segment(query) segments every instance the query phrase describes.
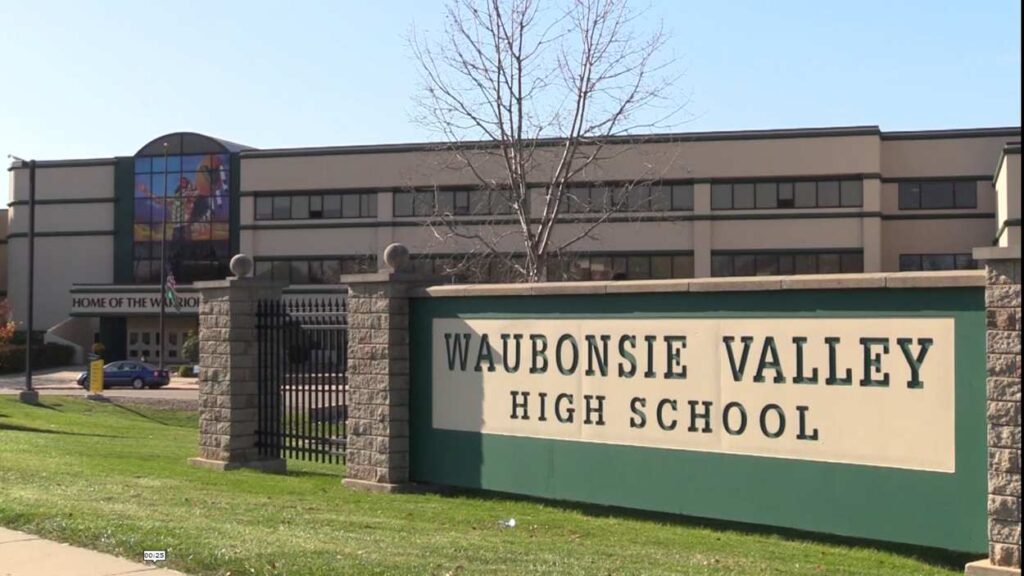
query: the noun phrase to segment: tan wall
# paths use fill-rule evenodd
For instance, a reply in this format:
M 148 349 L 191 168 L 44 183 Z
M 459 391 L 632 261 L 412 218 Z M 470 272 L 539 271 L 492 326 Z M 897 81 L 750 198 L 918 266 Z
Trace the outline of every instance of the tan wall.
M 997 201 L 997 231 L 1007 220 L 1021 220 L 1021 157 L 1020 152 L 1004 155 L 1000 169 L 996 177 Z M 1017 225 L 1008 227 L 999 239 L 999 244 L 1003 246 L 1020 245 L 1021 226 Z
M 36 237 L 35 242 L 35 307 L 34 322 L 36 330 L 45 330 L 67 318 L 70 306 L 70 287 L 76 283 L 113 283 L 113 236 L 70 237 Z M 26 292 L 26 281 L 19 271 L 27 269 L 27 240 L 24 236 L 9 239 L 10 262 L 14 281 L 10 283 L 9 296 L 12 306 L 12 316 L 18 322 L 25 322 L 27 309 Z
M 44 200 L 79 198 L 114 198 L 114 165 L 91 166 L 37 167 L 36 200 Z M 29 193 L 29 171 L 26 167 L 11 171 L 13 176 L 11 189 L 12 201 L 27 201 Z
M 994 137 L 908 140 L 881 140 L 882 175 L 888 178 L 901 177 L 925 177 L 971 175 L 987 176 L 994 173 L 1000 152 L 1007 141 L 1016 138 L 1004 136 Z
M 583 178 L 598 180 L 725 178 L 744 177 L 876 173 L 880 172 L 878 136 L 839 137 L 712 141 L 683 143 L 651 143 L 628 146 L 609 146 L 602 155 L 605 159 L 586 173 Z M 450 152 L 407 152 L 265 158 L 242 157 L 241 190 L 248 191 L 330 188 L 395 187 L 470 184 L 476 183 L 469 171 L 460 168 Z M 543 154 L 549 161 L 553 151 Z M 490 174 L 500 177 L 500 170 Z
M 713 221 L 712 226 L 712 250 L 753 250 L 813 248 L 858 248 L 862 246 L 862 227 L 860 218 L 832 219 L 815 218 L 811 219 L 787 220 Z
M 992 221 L 988 219 L 949 219 L 947 220 L 887 220 L 883 222 L 883 271 L 899 271 L 899 254 L 960 253 L 971 254 L 973 247 L 989 246 L 993 238 Z

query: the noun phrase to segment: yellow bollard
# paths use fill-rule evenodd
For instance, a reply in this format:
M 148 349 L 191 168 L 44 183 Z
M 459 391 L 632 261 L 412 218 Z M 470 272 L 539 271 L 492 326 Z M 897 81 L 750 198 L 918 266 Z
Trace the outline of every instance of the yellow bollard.
M 89 381 L 90 398 L 98 396 L 98 397 L 102 397 L 104 372 L 103 371 L 103 361 L 101 357 L 100 359 L 90 360 Z

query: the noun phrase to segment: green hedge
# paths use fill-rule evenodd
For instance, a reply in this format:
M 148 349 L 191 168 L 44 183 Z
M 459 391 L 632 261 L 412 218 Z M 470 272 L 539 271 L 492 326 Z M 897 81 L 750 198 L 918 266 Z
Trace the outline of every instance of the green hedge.
M 74 349 L 66 345 L 54 343 L 36 343 L 33 347 L 33 370 L 65 366 L 72 364 L 74 357 Z M 26 346 L 22 344 L 14 345 L 0 345 L 0 373 L 11 373 L 20 372 L 25 369 L 25 354 Z

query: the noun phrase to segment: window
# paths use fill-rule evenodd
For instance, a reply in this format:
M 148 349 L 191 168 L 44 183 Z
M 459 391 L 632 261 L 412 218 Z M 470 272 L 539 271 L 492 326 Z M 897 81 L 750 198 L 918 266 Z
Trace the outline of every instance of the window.
M 273 198 L 273 219 L 289 219 L 291 216 L 291 199 L 287 196 L 278 196 Z
M 692 254 L 594 254 L 580 253 L 564 255 L 561 259 L 553 259 L 548 270 L 548 281 L 634 279 L 692 278 L 694 270 L 693 258 Z
M 712 276 L 718 277 L 739 276 L 760 276 L 841 273 L 855 273 L 863 271 L 863 252 L 775 252 L 767 251 L 746 253 L 712 253 Z
M 712 183 L 711 204 L 713 210 L 752 209 L 824 208 L 845 207 L 859 207 L 863 205 L 863 185 L 861 180 L 843 180 L 803 181 L 792 182 Z
M 971 254 L 965 253 L 949 254 L 901 254 L 899 258 L 899 271 L 926 271 L 975 269 L 979 266 L 973 259 Z
M 310 218 L 309 201 L 309 197 L 304 195 L 300 195 L 292 198 L 291 215 L 291 219 L 306 219 Z
M 362 273 L 376 271 L 377 267 L 376 257 L 372 255 L 355 255 L 327 258 L 259 259 L 255 261 L 255 273 L 257 277 L 270 279 L 290 284 L 337 284 L 340 274 Z
M 840 189 L 840 205 L 844 207 L 858 207 L 863 205 L 863 182 L 859 180 L 849 180 L 841 182 Z
M 755 209 L 754 184 L 750 183 L 733 184 L 733 209 Z
M 228 275 L 229 216 L 231 203 L 231 161 L 229 153 L 209 152 L 220 145 L 213 142 L 197 142 L 177 134 L 170 139 L 181 138 L 172 147 L 181 153 L 166 156 L 160 151 L 147 149 L 134 159 L 133 244 L 131 255 L 134 282 L 140 284 L 158 284 L 161 276 L 161 243 L 166 261 L 165 272 L 174 276 L 176 282 L 180 284 L 223 278 Z M 256 200 L 255 214 L 265 216 L 274 212 L 273 202 Z
M 840 183 L 837 181 L 823 181 L 817 183 L 817 207 L 840 207 Z
M 297 220 L 331 218 L 364 218 L 376 216 L 376 192 L 350 192 L 342 193 L 267 195 L 256 196 L 256 220 Z
M 776 208 L 778 205 L 778 199 L 777 184 L 773 182 L 766 182 L 755 184 L 755 204 L 757 208 Z
M 899 209 L 904 210 L 965 209 L 972 209 L 977 207 L 977 181 L 924 181 L 900 182 L 898 195 L 899 201 Z
M 256 219 L 259 220 L 269 219 L 273 218 L 273 197 L 261 196 L 256 198 Z

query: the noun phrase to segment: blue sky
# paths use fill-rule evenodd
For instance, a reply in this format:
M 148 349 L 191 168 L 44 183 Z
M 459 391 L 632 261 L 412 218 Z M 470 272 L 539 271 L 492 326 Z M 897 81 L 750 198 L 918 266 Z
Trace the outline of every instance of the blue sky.
M 435 32 L 441 24 L 441 0 L 314 1 L 266 2 L 260 1 L 0 0 L 0 44 L 4 81 L 0 93 L 0 154 L 50 159 L 130 155 L 149 140 L 166 132 L 192 130 L 259 147 L 278 147 L 423 141 L 432 135 L 411 120 L 416 71 L 404 39 L 411 26 Z M 1020 3 L 1011 1 L 722 1 L 644 0 L 650 21 L 663 20 L 682 74 L 678 97 L 691 99 L 681 130 L 715 130 L 875 124 L 889 130 L 1021 125 L 1021 52 Z

